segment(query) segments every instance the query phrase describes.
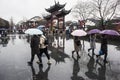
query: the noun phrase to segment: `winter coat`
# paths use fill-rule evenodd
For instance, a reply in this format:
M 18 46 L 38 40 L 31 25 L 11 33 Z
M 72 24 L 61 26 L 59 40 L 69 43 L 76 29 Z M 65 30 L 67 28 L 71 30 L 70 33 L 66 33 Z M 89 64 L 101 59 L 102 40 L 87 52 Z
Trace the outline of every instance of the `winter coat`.
M 31 44 L 30 42 L 31 50 L 32 54 L 38 54 L 39 52 L 39 37 L 35 35 L 33 35 L 33 37 L 31 39 Z

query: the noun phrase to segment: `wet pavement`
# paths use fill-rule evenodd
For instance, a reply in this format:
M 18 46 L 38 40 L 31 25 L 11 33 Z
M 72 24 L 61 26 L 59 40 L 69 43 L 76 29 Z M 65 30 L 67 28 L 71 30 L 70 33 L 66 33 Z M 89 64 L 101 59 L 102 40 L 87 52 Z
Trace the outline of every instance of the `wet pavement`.
M 50 46 L 49 49 L 49 53 L 51 57 L 51 60 L 52 64 L 50 65 L 47 64 L 47 59 L 45 55 L 42 56 L 43 62 L 43 67 L 42 67 L 35 62 L 38 60 L 37 57 L 36 55 L 34 61 L 33 66 L 29 66 L 27 63 L 30 59 L 30 55 L 31 51 L 30 50 L 30 46 L 26 39 L 25 35 L 9 35 L 8 41 L 6 41 L 6 43 L 1 42 L 0 47 L 0 80 L 120 80 L 120 46 L 112 45 L 109 44 L 108 47 L 108 62 L 105 66 L 103 63 L 103 56 L 100 57 L 97 63 L 96 60 L 97 60 L 96 56 L 92 57 L 88 53 L 87 49 L 89 48 L 89 42 L 85 41 L 84 42 L 85 46 L 84 47 L 81 51 L 80 53 L 81 57 L 78 59 L 75 54 L 74 54 L 73 58 L 71 53 L 73 49 L 73 39 L 65 40 L 65 47 L 64 49 L 62 48 L 57 49 L 56 46 Z M 97 43 L 97 47 L 95 51 L 95 54 L 97 54 L 99 50 L 101 44 Z

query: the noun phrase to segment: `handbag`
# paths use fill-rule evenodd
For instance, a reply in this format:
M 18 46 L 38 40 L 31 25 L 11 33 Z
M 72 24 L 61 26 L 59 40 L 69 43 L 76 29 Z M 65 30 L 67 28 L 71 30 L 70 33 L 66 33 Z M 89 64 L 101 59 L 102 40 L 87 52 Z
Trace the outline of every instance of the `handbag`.
M 99 53 L 99 55 L 103 55 L 104 54 L 102 50 L 100 50 Z

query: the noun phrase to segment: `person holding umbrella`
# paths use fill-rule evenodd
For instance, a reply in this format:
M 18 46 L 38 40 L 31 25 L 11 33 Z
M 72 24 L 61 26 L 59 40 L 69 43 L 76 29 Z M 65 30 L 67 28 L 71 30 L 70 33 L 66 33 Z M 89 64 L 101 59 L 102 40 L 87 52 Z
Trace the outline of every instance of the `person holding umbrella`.
M 74 36 L 74 40 L 73 38 L 74 44 L 74 50 L 72 52 L 72 57 L 75 51 L 77 53 L 77 57 L 80 58 L 79 53 L 80 49 L 81 51 L 82 46 L 81 42 L 78 36 Z
M 96 41 L 95 42 L 96 38 L 96 35 L 94 34 L 90 34 L 90 48 L 88 49 L 88 53 L 91 49 L 92 51 L 92 57 L 95 53 L 94 52 L 95 47 L 96 49 L 96 43 L 95 45 Z
M 27 63 L 30 65 L 34 64 L 33 63 L 34 57 L 36 54 L 38 58 L 40 61 L 39 54 L 39 37 L 37 35 L 33 35 L 31 39 L 30 45 L 31 49 L 31 60 Z
M 94 50 L 96 47 L 96 43 L 95 45 L 96 41 L 96 34 L 97 34 L 102 30 L 96 29 L 92 29 L 88 31 L 88 33 L 90 36 L 89 40 L 90 38 L 89 42 L 90 40 L 90 49 L 89 47 L 88 52 L 91 50 L 92 50 L 92 55 L 94 55 Z
M 104 63 L 107 63 L 107 59 L 106 61 L 108 53 L 108 49 L 107 44 L 108 44 L 107 39 L 107 35 L 106 34 L 102 34 L 101 41 L 101 47 L 99 53 L 100 54 L 95 56 L 98 57 L 102 55 L 104 55 Z
M 39 54 L 40 60 L 36 62 L 41 65 L 42 65 L 42 59 L 41 58 L 43 53 L 45 53 L 46 57 L 47 56 L 49 66 L 51 64 L 50 57 L 50 55 L 48 53 L 48 47 L 47 49 L 48 44 L 45 43 L 46 39 L 47 38 L 43 35 L 40 35 L 39 48 Z M 39 63 L 39 61 L 40 61 L 40 62 Z
M 108 48 L 107 43 L 108 45 L 107 38 L 108 35 L 116 36 L 120 36 L 120 35 L 117 31 L 113 30 L 108 30 L 110 29 L 106 30 L 103 30 L 99 33 L 102 35 L 101 40 L 101 48 L 99 52 L 99 55 L 96 55 L 97 57 L 103 55 L 104 55 L 104 63 L 107 63 L 107 59 L 106 61 L 108 53 Z
M 73 57 L 73 53 L 76 52 L 77 53 L 77 57 L 80 57 L 78 52 L 81 50 L 82 46 L 81 42 L 79 38 L 79 37 L 84 36 L 88 35 L 87 34 L 84 30 L 78 29 L 74 30 L 71 34 L 73 36 L 74 46 L 74 50 L 72 51 L 72 55 Z

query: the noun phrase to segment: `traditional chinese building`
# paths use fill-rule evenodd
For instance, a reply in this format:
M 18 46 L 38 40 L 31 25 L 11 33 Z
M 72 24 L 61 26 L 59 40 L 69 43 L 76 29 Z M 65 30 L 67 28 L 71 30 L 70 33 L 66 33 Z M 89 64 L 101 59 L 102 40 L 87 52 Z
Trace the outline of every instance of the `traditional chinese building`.
M 61 32 L 63 36 L 64 34 L 65 36 L 64 32 L 65 34 L 64 30 L 65 32 L 65 16 L 71 12 L 71 10 L 65 10 L 64 8 L 66 4 L 67 3 L 63 4 L 60 4 L 58 1 L 57 4 L 55 0 L 55 4 L 52 6 L 50 6 L 50 8 L 45 9 L 50 15 L 45 16 L 43 17 L 47 20 L 50 32 L 52 32 L 53 34 L 54 30 L 58 29 L 57 30 L 57 32 L 60 37 Z M 58 39 L 58 44 L 59 42 L 59 37 Z M 63 40 L 63 44 L 64 46 L 64 42 Z
M 50 13 L 50 15 L 44 16 L 44 18 L 47 20 L 50 28 L 50 30 L 53 30 L 54 27 L 57 26 L 58 29 L 64 29 L 65 28 L 65 24 L 64 24 L 65 23 L 65 15 L 69 14 L 71 10 L 69 10 L 68 11 L 64 9 L 64 8 L 66 4 L 59 4 L 59 2 L 56 3 L 55 1 L 55 4 L 49 8 L 45 9 L 48 13 Z M 56 20 L 56 23 L 55 23 L 55 20 Z M 55 26 L 54 24 L 56 24 Z M 57 25 L 58 23 L 59 25 Z M 61 22 L 61 21 L 63 21 Z M 61 24 L 62 23 L 62 24 Z

